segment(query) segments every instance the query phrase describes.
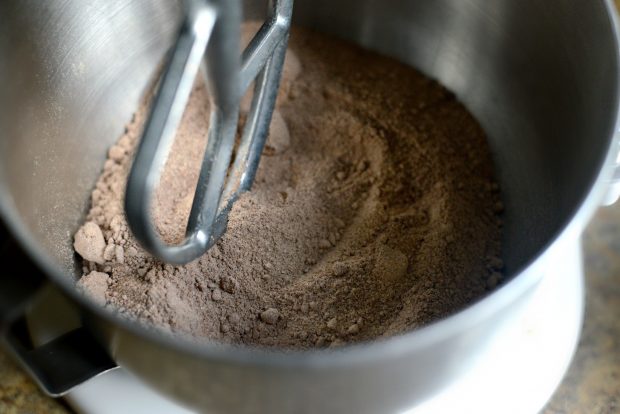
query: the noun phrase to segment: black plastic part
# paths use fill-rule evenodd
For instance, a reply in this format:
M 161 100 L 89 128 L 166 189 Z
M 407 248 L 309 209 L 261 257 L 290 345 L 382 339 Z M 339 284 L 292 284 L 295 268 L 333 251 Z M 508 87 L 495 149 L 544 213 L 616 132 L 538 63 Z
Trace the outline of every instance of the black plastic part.
M 73 330 L 54 339 L 41 346 L 33 347 L 24 314 L 28 306 L 46 282 L 44 275 L 32 262 L 9 236 L 6 230 L 0 221 L 0 257 L 18 265 L 11 268 L 8 273 L 0 275 L 0 339 L 37 383 L 44 392 L 55 397 L 63 395 L 74 387 L 93 377 L 116 367 L 116 364 L 88 330 L 83 327 Z

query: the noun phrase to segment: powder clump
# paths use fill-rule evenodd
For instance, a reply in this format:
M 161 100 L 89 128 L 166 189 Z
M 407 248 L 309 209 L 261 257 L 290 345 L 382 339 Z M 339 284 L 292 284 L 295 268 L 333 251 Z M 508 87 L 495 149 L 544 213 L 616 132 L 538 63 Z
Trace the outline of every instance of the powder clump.
M 78 288 L 85 292 L 92 300 L 101 305 L 106 305 L 106 293 L 111 281 L 109 276 L 105 273 L 96 271 L 92 271 L 80 279 L 77 284 Z
M 74 239 L 74 249 L 84 260 L 91 261 L 100 264 L 104 264 L 104 251 L 106 244 L 101 230 L 98 225 L 92 222 L 86 222 L 76 233 Z
M 205 255 L 181 267 L 163 263 L 146 253 L 130 234 L 123 212 L 124 189 L 131 162 L 149 109 L 143 104 L 110 152 L 92 196 L 86 225 L 75 234 L 75 249 L 83 257 L 83 275 L 77 284 L 101 304 L 168 332 L 227 343 L 298 348 L 331 347 L 403 333 L 442 318 L 476 300 L 501 282 L 503 263 L 500 258 L 501 202 L 486 138 L 477 122 L 449 91 L 408 66 L 332 38 L 293 27 L 271 129 L 252 190 L 242 195 L 230 213 L 227 232 Z M 153 216 L 158 232 L 168 244 L 182 241 L 206 141 L 209 113 L 205 84 L 196 82 L 154 198 Z M 248 96 L 242 105 L 241 119 L 250 107 Z M 258 27 L 254 24 L 244 29 L 246 39 Z

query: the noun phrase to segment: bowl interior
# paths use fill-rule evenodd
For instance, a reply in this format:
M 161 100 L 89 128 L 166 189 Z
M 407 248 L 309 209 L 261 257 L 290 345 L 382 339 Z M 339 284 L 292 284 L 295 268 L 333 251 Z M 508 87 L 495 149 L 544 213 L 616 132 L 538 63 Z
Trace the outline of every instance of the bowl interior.
M 294 14 L 296 23 L 339 36 L 415 66 L 452 89 L 481 122 L 490 139 L 506 209 L 504 245 L 507 272 L 512 274 L 535 256 L 569 220 L 595 181 L 609 147 L 616 116 L 618 69 L 615 36 L 607 2 L 599 0 L 585 2 L 522 0 L 389 0 L 318 0 L 296 3 Z M 75 260 L 71 246 L 72 236 L 88 206 L 89 194 L 101 168 L 108 147 L 118 138 L 170 44 L 179 17 L 179 5 L 165 0 L 118 0 L 91 3 L 78 1 L 41 3 L 35 0 L 17 0 L 0 2 L 0 75 L 4 81 L 0 91 L 0 195 L 5 215 L 9 215 L 70 278 L 74 274 Z M 257 3 L 247 6 L 246 16 L 260 16 Z

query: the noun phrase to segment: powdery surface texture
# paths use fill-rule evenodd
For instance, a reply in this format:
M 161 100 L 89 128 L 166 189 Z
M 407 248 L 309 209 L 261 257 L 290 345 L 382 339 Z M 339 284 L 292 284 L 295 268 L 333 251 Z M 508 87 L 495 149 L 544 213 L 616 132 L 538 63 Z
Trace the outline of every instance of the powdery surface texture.
M 147 254 L 130 235 L 123 211 L 124 190 L 131 161 L 147 112 L 146 104 L 139 109 L 117 144 L 113 146 L 92 195 L 92 205 L 83 228 L 75 236 L 75 249 L 83 258 L 83 275 L 77 286 L 98 302 L 118 312 L 174 334 L 229 343 L 292 348 L 326 347 L 396 335 L 422 326 L 457 311 L 494 288 L 501 279 L 500 241 L 502 208 L 485 135 L 473 117 L 447 90 L 410 67 L 334 39 L 294 28 L 271 130 L 253 188 L 233 206 L 225 236 L 202 257 L 182 267 L 164 264 Z M 197 82 L 162 177 L 153 212 L 159 231 L 166 242 L 179 242 L 183 237 L 206 140 L 208 108 L 205 86 Z

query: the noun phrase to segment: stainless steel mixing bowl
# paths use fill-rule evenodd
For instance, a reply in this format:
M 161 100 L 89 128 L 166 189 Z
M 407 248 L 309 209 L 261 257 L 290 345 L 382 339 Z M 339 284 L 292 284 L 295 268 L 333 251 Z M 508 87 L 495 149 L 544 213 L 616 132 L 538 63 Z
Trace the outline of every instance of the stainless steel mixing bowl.
M 294 13 L 296 23 L 339 36 L 417 67 L 451 88 L 477 117 L 490 137 L 505 202 L 505 264 L 511 280 L 475 305 L 426 328 L 396 338 L 337 350 L 284 354 L 214 345 L 202 346 L 159 336 L 133 323 L 118 318 L 75 294 L 75 260 L 70 241 L 87 207 L 89 193 L 105 159 L 106 149 L 117 139 L 169 45 L 178 20 L 178 6 L 169 0 L 54 1 L 8 0 L 0 2 L 0 213 L 17 239 L 45 273 L 49 281 L 63 290 L 82 316 L 83 323 L 115 361 L 161 391 L 197 408 L 231 412 L 395 412 L 411 407 L 448 386 L 474 365 L 482 349 L 519 309 L 525 307 L 539 282 L 556 268 L 548 257 L 561 255 L 569 234 L 579 234 L 606 191 L 616 153 L 614 137 L 618 116 L 619 67 L 617 34 L 611 1 L 537 0 L 298 0 Z M 61 378 L 25 347 L 17 332 L 18 317 L 39 279 L 18 270 L 1 276 L 0 311 L 5 341 L 51 393 L 59 393 L 109 365 L 95 350 L 95 364 L 83 355 L 86 331 L 60 341 L 61 346 L 74 346 L 72 353 L 62 353 L 65 375 Z M 245 10 L 254 18 L 259 5 L 254 2 Z

